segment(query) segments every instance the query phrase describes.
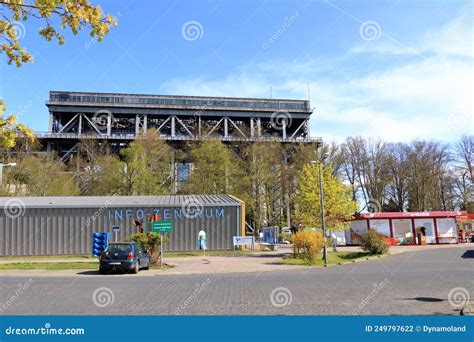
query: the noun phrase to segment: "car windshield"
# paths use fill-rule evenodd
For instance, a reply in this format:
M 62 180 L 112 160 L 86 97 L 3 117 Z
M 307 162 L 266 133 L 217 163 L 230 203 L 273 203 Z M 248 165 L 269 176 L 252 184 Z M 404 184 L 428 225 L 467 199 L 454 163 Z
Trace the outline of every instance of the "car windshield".
M 131 251 L 131 245 L 127 244 L 111 244 L 113 245 L 109 245 L 109 246 L 107 249 L 108 252 L 116 253 L 119 252 L 127 252 Z

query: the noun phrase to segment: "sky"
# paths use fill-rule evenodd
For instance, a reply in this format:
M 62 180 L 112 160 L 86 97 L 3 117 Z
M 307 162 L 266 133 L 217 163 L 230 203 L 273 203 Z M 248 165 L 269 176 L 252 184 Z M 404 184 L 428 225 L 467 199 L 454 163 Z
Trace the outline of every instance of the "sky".
M 388 141 L 437 140 L 449 143 L 456 141 L 461 135 L 474 133 L 473 95 L 474 81 L 473 3 L 469 1 L 419 0 L 329 0 L 276 0 L 270 1 L 248 0 L 183 0 L 169 1 L 91 0 L 118 19 L 118 24 L 101 43 L 91 39 L 86 29 L 74 36 L 65 30 L 66 43 L 61 46 L 54 42 L 46 42 L 36 33 L 43 23 L 34 19 L 16 25 L 22 44 L 34 57 L 35 61 L 20 68 L 6 65 L 6 57 L 0 54 L 0 94 L 7 106 L 7 112 L 17 114 L 20 120 L 37 131 L 47 131 L 48 113 L 45 103 L 51 90 L 215 96 L 310 99 L 314 111 L 310 121 L 311 136 L 341 142 L 349 136 L 359 136 L 381 138 Z

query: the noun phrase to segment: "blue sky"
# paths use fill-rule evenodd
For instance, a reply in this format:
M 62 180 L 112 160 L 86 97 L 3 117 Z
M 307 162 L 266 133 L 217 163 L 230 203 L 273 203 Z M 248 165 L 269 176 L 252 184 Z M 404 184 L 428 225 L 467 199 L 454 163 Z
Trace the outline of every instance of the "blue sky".
M 196 1 L 92 0 L 118 19 L 119 25 L 100 43 L 93 41 L 85 30 L 75 37 L 66 32 L 66 44 L 62 46 L 43 40 L 36 34 L 41 22 L 30 20 L 19 27 L 22 44 L 34 55 L 35 63 L 18 68 L 1 63 L 0 72 L 0 93 L 10 112 L 16 113 L 21 120 L 38 131 L 47 131 L 48 113 L 44 103 L 50 90 L 91 91 L 188 95 L 270 97 L 270 87 L 274 97 L 307 99 L 309 86 L 314 113 L 311 120 L 311 134 L 329 140 L 343 141 L 347 136 L 361 135 L 383 138 L 390 141 L 409 141 L 415 139 L 437 139 L 448 142 L 456 140 L 460 135 L 474 131 L 473 106 L 473 4 L 469 1 L 364 1 L 332 0 L 328 1 L 288 0 L 262 1 L 250 0 L 232 1 L 210 0 Z

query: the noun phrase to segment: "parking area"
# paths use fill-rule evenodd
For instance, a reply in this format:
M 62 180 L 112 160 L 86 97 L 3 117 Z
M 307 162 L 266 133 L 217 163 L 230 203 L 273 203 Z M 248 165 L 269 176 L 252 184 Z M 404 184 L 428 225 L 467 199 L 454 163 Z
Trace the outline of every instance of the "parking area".
M 275 251 L 239 254 L 198 256 L 193 256 L 167 257 L 165 253 L 164 263 L 170 266 L 163 269 L 142 270 L 137 274 L 131 276 L 145 276 L 199 274 L 230 273 L 244 273 L 261 272 L 285 270 L 293 270 L 306 267 L 308 266 L 288 265 L 280 263 L 281 259 L 293 252 L 291 246 L 281 246 Z M 75 276 L 98 274 L 98 270 L 86 270 L 76 267 L 73 269 L 20 269 L 0 270 L 1 276 L 17 276 L 19 275 L 30 276 L 68 277 Z M 389 251 L 390 255 L 411 252 L 415 253 L 430 250 L 457 249 L 464 249 L 470 246 L 474 248 L 474 244 L 469 244 L 463 245 L 438 245 L 416 246 L 391 246 Z M 28 263 L 54 263 L 63 262 L 91 264 L 98 261 L 94 258 L 62 258 L 58 256 L 57 258 L 39 259 L 24 259 L 22 261 L 28 260 Z M 350 252 L 358 252 L 362 251 L 360 247 L 356 246 L 340 246 L 337 251 Z M 14 259 L 0 260 L 0 265 L 5 264 L 22 262 L 20 257 Z M 124 277 L 130 274 L 123 274 Z M 383 256 L 380 258 L 385 258 L 388 256 Z
M 3 314 L 72 314 L 140 315 L 199 314 L 252 314 L 315 315 L 328 314 L 342 315 L 361 314 L 392 315 L 448 314 L 458 315 L 460 308 L 452 305 L 452 290 L 460 289 L 468 303 L 474 290 L 474 249 L 467 245 L 448 248 L 414 250 L 356 263 L 325 268 L 317 267 L 288 267 L 265 272 L 214 272 L 186 274 L 154 274 L 150 276 L 120 275 L 103 276 L 89 270 L 74 276 L 41 274 L 27 276 L 20 273 L 1 278 L 0 305 Z M 248 265 L 259 257 L 222 257 L 208 258 L 211 262 L 207 264 L 202 264 L 202 258 L 195 258 L 196 264 L 189 264 L 190 268 L 200 269 L 200 263 L 209 270 L 223 258 L 234 266 L 243 261 Z M 15 295 L 20 285 L 29 283 L 28 287 L 19 295 Z

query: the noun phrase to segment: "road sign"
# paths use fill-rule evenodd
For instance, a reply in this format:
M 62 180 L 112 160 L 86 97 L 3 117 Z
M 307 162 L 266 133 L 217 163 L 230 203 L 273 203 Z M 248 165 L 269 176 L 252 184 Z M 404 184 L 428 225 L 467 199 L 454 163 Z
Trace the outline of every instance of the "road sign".
M 156 222 L 150 222 L 152 230 L 152 232 L 161 233 L 165 233 L 174 231 L 173 230 L 173 222 L 171 221 L 160 221 Z
M 251 246 L 251 250 L 254 250 L 254 242 L 255 244 L 254 237 L 252 236 L 247 236 L 249 237 L 243 236 L 234 236 L 233 238 L 233 242 L 234 248 L 234 250 L 236 246 Z
M 120 227 L 118 226 L 113 226 L 112 229 L 113 232 L 119 231 L 120 229 Z
M 238 236 L 234 236 L 233 239 L 233 245 L 235 246 L 248 245 L 252 245 L 254 242 L 254 238 L 253 236 L 247 237 Z

